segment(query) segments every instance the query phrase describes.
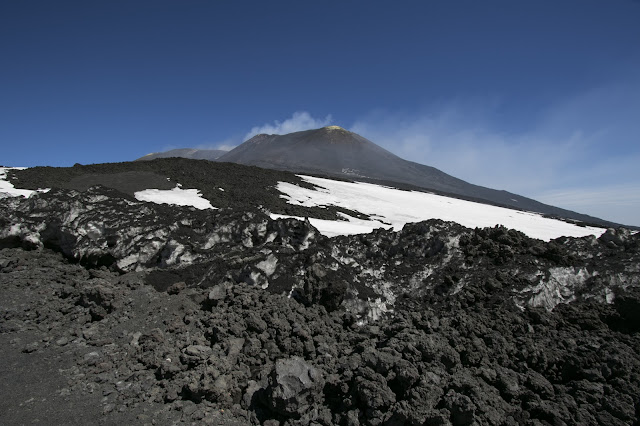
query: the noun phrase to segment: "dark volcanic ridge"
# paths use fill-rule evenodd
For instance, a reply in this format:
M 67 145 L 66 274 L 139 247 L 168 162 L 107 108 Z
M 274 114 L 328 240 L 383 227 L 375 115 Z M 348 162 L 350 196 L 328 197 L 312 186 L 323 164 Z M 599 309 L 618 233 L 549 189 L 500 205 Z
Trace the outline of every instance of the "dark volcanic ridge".
M 338 207 L 329 206 L 325 208 L 297 206 L 287 203 L 276 188 L 278 182 L 286 182 L 303 187 L 314 188 L 293 173 L 228 163 L 213 163 L 209 161 L 178 158 L 166 158 L 149 161 L 79 165 L 72 167 L 35 167 L 22 170 L 9 170 L 9 180 L 17 188 L 31 189 L 48 188 L 58 188 L 84 191 L 93 186 L 99 185 L 116 190 L 133 198 L 135 192 L 151 188 L 166 190 L 174 188 L 179 183 L 184 188 L 196 188 L 216 208 L 232 208 L 239 211 L 252 211 L 258 209 L 286 215 L 333 220 L 341 220 L 338 211 L 356 217 L 366 217 L 360 213 Z
M 183 148 L 175 149 L 167 151 L 148 154 L 135 160 L 136 161 L 148 161 L 160 158 L 171 158 L 176 157 L 193 159 L 214 161 L 229 151 L 224 150 L 210 149 Z
M 640 236 L 623 229 L 607 231 L 602 237 L 562 238 L 546 243 L 505 228 L 468 229 L 454 223 L 435 220 L 406 225 L 401 232 L 378 230 L 368 235 L 323 238 L 309 223 L 290 219 L 272 220 L 259 209 L 206 211 L 140 202 L 120 191 L 102 186 L 85 190 L 57 189 L 27 198 L 0 198 L 0 344 L 3 358 L 0 424 L 29 423 L 45 416 L 51 424 L 65 424 L 81 406 L 80 423 L 328 425 L 635 424 L 640 418 Z M 166 180 L 164 168 L 180 162 L 157 160 L 146 171 Z M 174 178 L 186 185 L 198 170 L 179 170 L 185 174 Z M 119 165 L 83 166 L 96 175 Z M 83 175 L 63 168 L 63 184 Z M 39 384 L 15 390 L 15 383 L 25 381 Z

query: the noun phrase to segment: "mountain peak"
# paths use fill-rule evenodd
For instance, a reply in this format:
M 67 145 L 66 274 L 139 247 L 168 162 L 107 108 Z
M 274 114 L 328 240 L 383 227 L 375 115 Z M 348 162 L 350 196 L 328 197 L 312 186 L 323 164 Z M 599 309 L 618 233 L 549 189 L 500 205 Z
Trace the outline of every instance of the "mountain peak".
M 336 130 L 345 131 L 347 130 L 339 126 L 335 125 L 330 125 L 332 126 L 327 126 L 323 128 L 330 131 Z

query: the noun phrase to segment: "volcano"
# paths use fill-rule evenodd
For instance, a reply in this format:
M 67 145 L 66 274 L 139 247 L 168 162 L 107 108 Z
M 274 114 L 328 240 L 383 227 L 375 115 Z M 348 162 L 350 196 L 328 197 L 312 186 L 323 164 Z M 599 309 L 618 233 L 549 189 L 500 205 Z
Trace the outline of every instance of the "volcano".
M 303 131 L 282 135 L 258 134 L 229 152 L 219 157 L 216 161 L 235 163 L 294 172 L 345 178 L 351 180 L 390 184 L 396 186 L 403 184 L 406 189 L 419 189 L 479 202 L 536 212 L 559 217 L 610 226 L 616 224 L 586 215 L 544 204 L 535 200 L 502 190 L 498 190 L 472 184 L 452 176 L 436 168 L 403 159 L 377 145 L 371 141 L 355 133 L 338 126 L 328 126 L 323 128 Z

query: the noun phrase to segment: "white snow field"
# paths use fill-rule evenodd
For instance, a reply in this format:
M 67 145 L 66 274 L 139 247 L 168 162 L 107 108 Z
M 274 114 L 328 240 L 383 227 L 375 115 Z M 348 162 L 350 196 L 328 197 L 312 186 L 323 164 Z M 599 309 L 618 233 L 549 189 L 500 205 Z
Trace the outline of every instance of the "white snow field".
M 341 235 L 347 235 L 369 233 L 374 229 L 381 228 L 389 229 L 392 226 L 381 222 L 361 220 L 348 215 L 339 213 L 343 217 L 348 221 L 336 221 L 313 218 L 308 218 L 309 222 L 324 235 L 330 237 Z M 293 218 L 304 221 L 304 217 L 276 214 L 271 213 L 270 216 L 273 220 L 281 218 Z
M 134 193 L 135 198 L 140 201 L 152 202 L 160 204 L 168 204 L 184 206 L 192 206 L 200 210 L 209 209 L 217 209 L 217 207 L 213 207 L 207 199 L 202 198 L 202 195 L 198 189 L 183 189 L 178 186 L 170 190 L 148 189 Z
M 374 220 L 366 221 L 344 215 L 348 221 L 330 221 L 309 218 L 310 222 L 323 234 L 329 236 L 368 233 L 374 229 L 382 227 L 400 230 L 406 223 L 417 222 L 433 218 L 456 222 L 467 227 L 492 227 L 499 224 L 522 232 L 530 237 L 546 241 L 563 236 L 580 237 L 590 235 L 600 236 L 606 230 L 602 228 L 579 226 L 559 220 L 544 218 L 541 214 L 520 211 L 451 198 L 434 194 L 414 191 L 405 191 L 373 184 L 358 182 L 346 182 L 301 175 L 297 175 L 307 182 L 320 187 L 316 190 L 307 189 L 289 183 L 281 182 L 276 187 L 290 204 L 310 207 L 317 206 L 337 206 L 369 215 Z M 284 217 L 281 215 L 272 215 L 272 217 Z
M 9 197 L 14 197 L 19 196 L 28 197 L 37 192 L 46 192 L 50 189 L 40 189 L 36 191 L 32 190 L 20 189 L 16 189 L 13 184 L 7 181 L 7 170 L 23 170 L 27 168 L 23 167 L 0 167 L 0 198 Z

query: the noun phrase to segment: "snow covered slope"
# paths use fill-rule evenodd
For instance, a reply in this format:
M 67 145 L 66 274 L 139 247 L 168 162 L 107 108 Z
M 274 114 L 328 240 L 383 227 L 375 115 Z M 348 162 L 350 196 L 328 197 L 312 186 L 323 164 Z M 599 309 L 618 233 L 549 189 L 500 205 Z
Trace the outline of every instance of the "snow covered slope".
M 480 186 L 459 179 L 433 167 L 409 161 L 399 157 L 360 135 L 337 126 L 329 126 L 321 128 L 302 131 L 281 135 L 259 134 L 220 157 L 216 161 L 250 165 L 271 169 L 284 170 L 296 173 L 352 179 L 378 184 L 395 186 L 410 185 L 416 189 L 488 204 L 503 206 L 596 224 L 611 228 L 616 224 L 575 212 L 544 204 L 535 200 L 516 194 Z
M 308 219 L 322 233 L 329 236 L 365 233 L 381 227 L 399 230 L 407 223 L 423 221 L 429 219 L 439 219 L 456 222 L 467 227 L 492 227 L 499 224 L 509 228 L 518 230 L 531 237 L 547 241 L 562 236 L 580 237 L 590 235 L 600 236 L 605 230 L 601 228 L 579 226 L 562 221 L 548 218 L 536 213 L 525 212 L 446 197 L 429 193 L 401 190 L 367 183 L 338 181 L 308 176 L 298 175 L 306 181 L 321 188 L 313 190 L 282 182 L 277 187 L 289 203 L 308 207 L 333 205 L 369 215 L 373 220 L 365 221 L 344 215 L 348 222 L 341 222 L 313 219 Z
M 280 205 L 272 201 L 252 199 L 260 196 L 253 181 L 242 183 L 235 192 L 246 194 L 252 189 L 251 201 L 254 207 L 261 205 L 272 212 L 271 218 L 293 217 L 303 220 L 307 216 L 311 224 L 323 234 L 330 237 L 341 235 L 363 234 L 379 228 L 400 230 L 407 223 L 413 223 L 431 219 L 438 219 L 455 222 L 470 228 L 500 225 L 523 232 L 528 236 L 546 241 L 563 236 L 580 237 L 588 235 L 600 236 L 605 230 L 601 228 L 582 226 L 544 217 L 540 214 L 509 209 L 424 192 L 408 191 L 368 183 L 340 181 L 297 174 L 297 178 L 289 181 L 274 180 L 265 191 L 274 191 L 273 198 L 287 200 Z M 234 195 L 225 203 L 219 194 L 227 194 L 219 186 L 221 177 L 206 182 L 200 181 L 191 182 L 190 189 L 175 188 L 166 190 L 151 186 L 133 194 L 137 200 L 165 204 L 191 206 L 200 209 L 213 209 L 227 207 L 243 209 L 237 202 L 239 194 Z M 8 168 L 0 168 L 0 196 L 29 196 L 37 191 L 15 188 L 6 178 Z M 336 213 L 342 220 L 328 220 L 337 215 L 322 216 L 331 205 L 344 211 Z M 356 218 L 354 212 L 360 213 L 368 218 Z M 286 205 L 297 206 L 297 210 L 286 209 Z M 308 208 L 315 208 L 315 213 Z M 310 184 L 301 186 L 303 182 Z

